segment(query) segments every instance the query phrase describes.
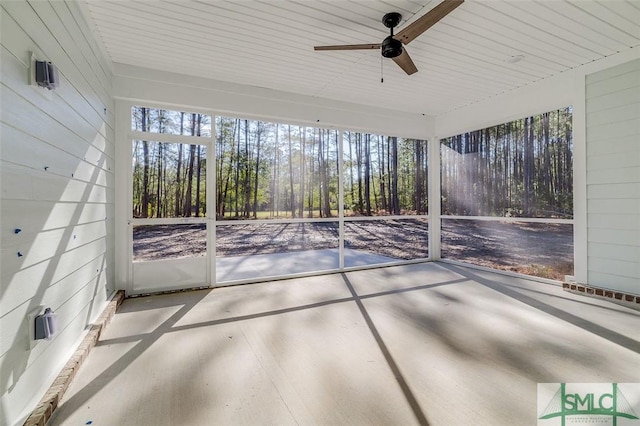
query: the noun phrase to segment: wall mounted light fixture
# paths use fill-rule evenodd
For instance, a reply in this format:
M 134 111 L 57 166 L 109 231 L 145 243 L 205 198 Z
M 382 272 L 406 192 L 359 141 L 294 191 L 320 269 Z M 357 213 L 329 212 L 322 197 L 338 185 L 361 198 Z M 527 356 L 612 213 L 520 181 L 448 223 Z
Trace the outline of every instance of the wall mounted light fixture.
M 57 68 L 50 62 L 36 60 L 34 65 L 35 69 L 35 81 L 38 86 L 46 88 L 49 90 L 53 90 L 59 86 L 59 80 Z
M 49 61 L 43 61 L 36 57 L 35 52 L 30 52 L 29 84 L 35 88 L 40 89 L 45 88 L 49 90 L 38 90 L 43 96 L 49 100 L 52 100 L 51 91 L 59 86 L 59 76 L 57 67 Z

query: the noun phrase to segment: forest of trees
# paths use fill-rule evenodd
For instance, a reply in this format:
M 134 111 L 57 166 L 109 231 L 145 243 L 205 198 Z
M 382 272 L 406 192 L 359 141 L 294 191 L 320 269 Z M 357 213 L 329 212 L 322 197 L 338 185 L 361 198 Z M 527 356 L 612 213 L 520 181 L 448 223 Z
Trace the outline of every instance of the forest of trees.
M 428 205 L 427 193 L 428 173 L 427 143 L 421 140 L 409 139 L 368 134 L 346 132 L 344 136 L 344 160 L 345 178 L 344 187 L 345 209 L 350 210 L 353 214 L 370 216 L 378 215 L 426 214 Z
M 310 218 L 337 217 L 339 204 L 339 131 L 235 118 L 215 117 L 215 155 L 216 169 L 215 206 L 217 219 Z M 372 215 L 427 214 L 427 161 L 426 144 L 422 141 L 345 131 L 343 135 L 344 201 L 346 215 Z M 206 145 L 134 140 L 133 147 L 133 215 L 140 218 L 195 217 L 206 215 Z M 132 128 L 141 132 L 199 136 L 210 135 L 211 116 L 141 107 L 134 107 L 132 111 Z
M 339 204 L 339 143 L 342 136 L 344 198 L 345 216 L 360 216 L 426 214 L 428 210 L 428 166 L 427 145 L 425 141 L 354 132 L 332 130 L 227 117 L 215 117 L 215 138 L 211 139 L 212 117 L 208 115 L 134 106 L 132 110 L 132 129 L 155 136 L 133 141 L 133 217 L 145 218 L 201 217 L 206 215 L 207 149 L 215 149 L 215 214 L 218 219 L 319 218 L 337 217 Z M 566 108 L 441 140 L 442 213 L 455 215 L 571 218 L 572 214 L 572 146 L 571 109 Z M 202 137 L 202 144 L 163 143 L 161 133 Z
M 216 201 L 218 218 L 287 218 L 336 217 L 338 212 L 339 133 L 333 130 L 269 123 L 259 121 L 220 117 L 216 121 L 216 164 L 217 176 Z M 344 197 L 345 215 L 401 214 L 409 212 L 427 213 L 426 143 L 368 134 L 347 132 L 343 135 Z
M 143 218 L 196 217 L 206 215 L 206 145 L 170 143 L 136 139 L 133 143 L 133 217 Z M 140 107 L 133 107 L 132 112 L 132 129 L 143 132 L 198 136 L 210 136 L 211 117 L 206 115 Z
M 447 138 L 441 141 L 442 213 L 455 215 L 573 218 L 573 167 L 572 108 L 566 108 Z
M 334 130 L 270 123 L 260 121 L 216 116 L 216 214 L 219 219 L 334 217 L 338 215 L 338 133 Z

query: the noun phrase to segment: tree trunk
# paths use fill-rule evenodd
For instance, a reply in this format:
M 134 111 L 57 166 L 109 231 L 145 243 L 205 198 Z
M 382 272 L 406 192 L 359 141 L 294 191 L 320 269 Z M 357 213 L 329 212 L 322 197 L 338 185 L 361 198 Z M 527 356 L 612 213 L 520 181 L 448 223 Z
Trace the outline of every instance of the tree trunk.
M 415 159 L 416 168 L 415 171 L 415 194 L 414 209 L 418 215 L 420 214 L 422 209 L 422 183 L 422 147 L 420 141 L 414 141 Z
M 329 168 L 330 136 L 330 132 L 331 131 L 327 130 L 326 139 L 324 146 L 326 148 L 326 152 L 324 158 L 323 172 L 324 202 L 325 217 L 331 217 L 332 215 L 330 207 L 329 174 Z
M 367 216 L 371 216 L 371 204 L 370 171 L 370 134 L 366 134 L 364 144 L 364 177 L 365 189 L 365 210 Z
M 239 118 L 236 122 L 238 130 L 237 135 L 236 156 L 235 161 L 236 159 L 235 174 L 234 188 L 235 204 L 235 217 L 237 218 L 239 215 L 239 201 L 240 195 L 239 197 L 240 165 L 240 156 L 241 158 L 240 151 L 240 121 Z
M 313 137 L 311 143 L 311 150 L 310 161 L 309 161 L 311 169 L 309 175 L 310 180 L 308 187 L 308 217 L 313 218 L 314 183 L 315 175 L 315 160 L 316 134 L 316 130 L 314 127 L 313 132 Z
M 195 216 L 198 217 L 200 216 L 200 210 L 201 204 L 200 200 L 201 170 L 201 146 L 197 144 L 196 163 L 196 189 L 195 212 Z
M 163 217 L 161 209 L 163 201 L 162 194 L 162 186 L 163 176 L 162 172 L 163 168 L 163 143 L 158 143 L 157 173 L 158 177 L 156 188 L 156 217 L 158 218 Z
M 362 136 L 361 132 L 356 134 L 355 143 L 356 152 L 357 172 L 358 194 L 357 210 L 360 214 L 364 214 L 363 195 L 362 169 L 362 156 L 363 158 L 362 149 Z
M 289 201 L 292 218 L 296 218 L 296 214 L 295 195 L 294 188 L 293 165 L 293 155 L 291 137 L 291 125 L 288 125 L 288 142 L 289 160 L 288 160 L 290 195 L 290 199 Z
M 191 217 L 192 209 L 192 189 L 194 169 L 195 157 L 196 146 L 192 144 L 189 150 L 189 159 L 187 175 L 187 184 L 185 196 L 184 211 L 184 217 Z M 196 114 L 191 114 L 191 136 L 196 136 Z
M 400 209 L 398 191 L 398 156 L 397 137 L 391 137 L 392 159 L 392 194 L 393 214 L 398 215 L 400 214 Z
M 149 218 L 149 186 L 150 170 L 149 147 L 149 143 L 145 140 L 143 143 L 143 163 L 144 167 L 143 172 L 143 186 L 142 209 L 142 218 Z M 148 124 L 148 108 L 142 108 L 142 115 L 141 119 L 142 123 L 142 132 L 146 132 Z
M 524 154 L 523 174 L 524 196 L 524 208 L 525 216 L 531 217 L 532 213 L 533 178 L 534 178 L 533 138 L 533 117 L 526 117 L 524 123 Z
M 301 138 L 300 163 L 300 181 L 299 198 L 298 215 L 301 219 L 304 214 L 304 200 L 305 178 L 305 166 L 306 132 L 306 127 L 298 129 L 301 133 Z
M 386 190 L 385 179 L 385 161 L 384 142 L 383 137 L 379 136 L 377 139 L 377 144 L 378 156 L 380 163 L 378 168 L 379 172 L 379 179 L 380 191 L 381 203 L 380 210 L 386 211 L 388 207 L 387 206 Z
M 257 152 L 256 157 L 255 171 L 254 182 L 254 187 L 253 210 L 253 216 L 255 220 L 257 218 L 258 198 L 259 173 L 260 164 L 261 158 L 260 159 L 261 151 L 261 137 L 262 129 L 258 123 L 256 138 L 256 148 Z
M 242 216 L 248 218 L 250 213 L 251 207 L 251 184 L 250 186 L 251 179 L 250 155 L 249 138 L 249 122 L 245 118 L 245 139 L 244 162 L 244 179 L 243 184 L 244 192 L 244 207 Z
M 274 204 L 275 214 L 278 218 L 280 209 L 279 200 L 279 194 L 280 188 L 279 189 L 280 172 L 280 164 L 279 133 L 279 124 L 276 122 L 275 135 L 274 165 Z
M 182 169 L 183 144 L 178 144 L 177 170 L 176 173 L 175 204 L 175 215 L 176 217 L 180 216 L 181 211 L 180 207 L 182 204 L 182 197 L 181 193 L 182 183 L 181 177 Z M 184 112 L 180 112 L 180 133 L 182 136 L 184 128 Z
M 191 217 L 192 211 L 192 188 L 194 169 L 196 145 L 190 145 L 189 154 L 189 161 L 187 171 L 187 178 L 185 196 L 184 208 L 183 212 L 185 217 Z

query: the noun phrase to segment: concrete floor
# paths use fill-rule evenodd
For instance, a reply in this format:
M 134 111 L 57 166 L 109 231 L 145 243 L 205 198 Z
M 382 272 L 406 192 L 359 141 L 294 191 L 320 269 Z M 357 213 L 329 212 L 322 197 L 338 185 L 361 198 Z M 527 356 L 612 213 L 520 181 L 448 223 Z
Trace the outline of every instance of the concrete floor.
M 273 276 L 305 273 L 336 269 L 340 268 L 339 249 L 322 249 L 318 250 L 295 251 L 291 252 L 243 256 L 216 257 L 216 282 L 220 282 L 269 277 Z M 344 261 L 345 267 L 352 267 L 374 265 L 400 261 L 402 260 L 362 251 L 344 248 Z
M 564 293 L 560 287 L 441 263 L 425 263 L 282 281 L 131 299 L 125 301 L 75 378 L 50 425 L 162 425 L 413 425 L 535 425 L 537 416 L 536 388 L 538 382 L 640 382 L 640 312 L 605 301 Z

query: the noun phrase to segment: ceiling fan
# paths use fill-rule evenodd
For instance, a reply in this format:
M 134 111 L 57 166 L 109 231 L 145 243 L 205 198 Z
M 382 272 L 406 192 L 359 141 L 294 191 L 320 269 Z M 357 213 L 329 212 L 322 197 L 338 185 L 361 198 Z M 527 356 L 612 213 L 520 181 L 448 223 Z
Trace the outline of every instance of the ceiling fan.
M 417 72 L 417 68 L 410 57 L 404 45 L 408 44 L 459 6 L 465 0 L 445 0 L 421 17 L 400 31 L 396 34 L 392 31 L 400 22 L 402 18 L 401 13 L 393 12 L 385 14 L 382 20 L 383 24 L 390 29 L 390 35 L 381 42 L 383 43 L 320 46 L 315 46 L 314 50 L 318 51 L 333 50 L 349 50 L 380 49 L 383 57 L 391 58 L 409 75 Z

